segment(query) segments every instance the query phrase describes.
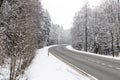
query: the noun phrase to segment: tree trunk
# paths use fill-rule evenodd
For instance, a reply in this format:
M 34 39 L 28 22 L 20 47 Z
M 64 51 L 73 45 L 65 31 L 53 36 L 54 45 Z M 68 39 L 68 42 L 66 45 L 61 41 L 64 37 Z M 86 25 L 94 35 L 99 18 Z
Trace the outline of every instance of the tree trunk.
M 3 0 L 0 0 L 0 8 L 2 6 L 3 2 Z
M 113 58 L 115 56 L 114 53 L 114 46 L 113 42 L 114 44 L 113 34 L 111 30 L 110 32 L 112 41 L 111 42 L 111 46 Z
M 86 5 L 86 9 L 85 20 L 85 51 L 87 51 L 87 43 L 88 45 L 87 40 L 87 16 L 88 18 L 87 11 L 87 7 Z

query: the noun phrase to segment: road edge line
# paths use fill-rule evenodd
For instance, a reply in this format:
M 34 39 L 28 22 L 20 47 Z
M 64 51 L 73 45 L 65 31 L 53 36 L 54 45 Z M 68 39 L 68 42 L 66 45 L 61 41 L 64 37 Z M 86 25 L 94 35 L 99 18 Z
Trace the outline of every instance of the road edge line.
M 68 64 L 76 69 L 86 75 L 92 79 L 90 80 L 99 80 L 93 76 L 89 74 L 83 70 L 72 64 L 68 62 L 66 63 Z
M 64 60 L 60 57 L 58 58 L 57 54 L 56 57 L 54 53 L 53 55 L 51 52 L 47 52 L 50 54 L 54 56 L 57 58 L 62 61 L 69 66 L 73 68 L 79 73 L 81 72 L 82 73 L 86 76 L 87 76 L 91 79 L 89 80 L 98 80 L 98 79 L 84 71 L 85 70 L 80 69 L 76 66 L 72 64 L 71 63 Z

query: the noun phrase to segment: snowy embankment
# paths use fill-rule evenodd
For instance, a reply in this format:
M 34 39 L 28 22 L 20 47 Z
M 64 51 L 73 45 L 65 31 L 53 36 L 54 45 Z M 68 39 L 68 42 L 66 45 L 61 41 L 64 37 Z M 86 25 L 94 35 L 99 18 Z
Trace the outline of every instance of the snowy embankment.
M 118 57 L 114 57 L 106 55 L 108 56 L 104 55 L 102 55 L 93 53 L 82 51 L 77 50 L 73 48 L 73 47 L 69 45 L 70 46 L 66 46 L 67 49 L 77 52 L 81 52 L 80 53 L 92 55 L 102 57 L 111 59 L 120 60 L 120 56 Z
M 8 80 L 9 78 L 9 66 L 10 65 L 6 64 L 2 66 L 0 66 L 0 80 Z
M 32 63 L 26 72 L 26 73 L 28 76 L 28 80 L 90 80 L 90 79 L 86 77 L 81 74 L 80 74 L 73 69 L 69 66 L 58 59 L 51 54 L 48 56 L 48 51 L 49 47 L 45 47 L 45 48 L 37 50 L 36 52 L 37 52 L 36 56 L 32 62 Z

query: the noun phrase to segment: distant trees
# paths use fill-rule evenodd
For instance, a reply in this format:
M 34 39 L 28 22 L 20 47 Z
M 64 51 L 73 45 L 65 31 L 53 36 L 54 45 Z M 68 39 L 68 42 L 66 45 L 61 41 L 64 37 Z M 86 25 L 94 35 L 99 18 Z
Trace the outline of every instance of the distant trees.
M 94 9 L 89 8 L 89 5 L 88 8 L 83 7 L 75 16 L 74 19 L 73 27 L 74 26 L 71 30 L 72 37 L 73 41 L 72 39 L 73 48 L 74 47 L 77 49 L 82 49 L 86 51 L 87 51 L 85 48 L 87 46 L 88 51 L 94 52 L 96 53 L 116 56 L 119 55 L 120 49 L 119 42 L 120 29 L 119 16 L 119 5 L 118 0 L 105 0 L 101 5 Z M 87 40 L 87 44 L 86 43 Z
M 71 42 L 71 36 L 70 29 L 66 30 L 63 30 L 61 36 L 61 42 L 60 40 L 61 44 L 70 44 Z
M 40 23 L 38 36 L 38 40 L 39 48 L 41 48 L 45 46 L 49 45 L 49 36 L 51 25 L 51 19 L 49 14 L 47 10 L 44 10 L 42 7 L 41 12 L 39 16 L 40 16 L 39 20 L 40 18 Z
M 55 24 L 51 24 L 50 33 L 49 40 L 50 38 L 50 45 L 54 44 L 58 44 L 58 31 L 59 25 Z
M 88 5 L 87 3 L 81 10 L 80 12 L 79 10 L 79 12 L 75 14 L 73 25 L 74 26 L 71 30 L 72 38 L 73 39 L 72 42 L 75 48 L 76 45 L 77 47 L 76 48 L 85 50 L 86 52 L 88 50 L 90 42 L 89 44 L 88 41 L 90 37 L 87 37 L 91 35 L 88 33 L 90 33 L 89 29 L 91 28 L 88 28 L 92 25 L 89 25 L 89 23 L 91 16 L 91 10 Z
M 50 30 L 49 41 L 50 41 L 49 44 L 51 45 L 55 44 L 59 44 L 61 40 L 63 28 L 59 25 L 55 24 L 52 23 L 51 26 Z
M 71 35 L 70 34 L 70 30 L 64 30 L 63 27 L 57 24 L 53 24 L 53 22 L 51 25 L 49 37 L 49 45 L 58 44 L 66 44 L 70 43 Z

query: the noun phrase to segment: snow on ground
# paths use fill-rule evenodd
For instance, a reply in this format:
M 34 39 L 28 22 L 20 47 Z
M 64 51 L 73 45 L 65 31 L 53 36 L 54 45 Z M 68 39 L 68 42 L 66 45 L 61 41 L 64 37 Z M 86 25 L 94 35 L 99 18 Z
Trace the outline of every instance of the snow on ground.
M 120 57 L 116 57 L 108 56 L 109 55 L 105 56 L 107 55 L 102 55 L 93 53 L 82 51 L 77 50 L 73 48 L 73 47 L 69 45 L 70 46 L 66 46 L 66 48 L 73 51 L 82 53 L 87 54 L 93 55 L 106 58 L 113 59 L 120 60 Z
M 0 66 L 0 80 L 8 80 L 9 78 L 9 65 L 8 65 L 4 64 L 6 65 Z
M 50 47 L 45 47 L 45 48 L 37 50 L 37 52 L 36 50 L 37 54 L 35 58 L 32 62 L 32 63 L 26 72 L 26 73 L 28 76 L 28 80 L 90 80 L 90 79 L 86 77 L 81 74 L 80 74 L 76 71 L 70 67 L 69 66 L 58 59 L 51 54 L 48 56 L 48 48 Z

